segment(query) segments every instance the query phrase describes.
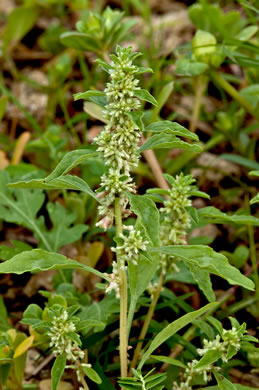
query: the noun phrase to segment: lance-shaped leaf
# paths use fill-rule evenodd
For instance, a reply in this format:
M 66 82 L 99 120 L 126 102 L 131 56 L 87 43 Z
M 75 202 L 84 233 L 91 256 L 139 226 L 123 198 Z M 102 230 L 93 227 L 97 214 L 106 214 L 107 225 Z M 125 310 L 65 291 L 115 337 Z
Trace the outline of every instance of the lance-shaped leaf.
M 101 48 L 99 42 L 95 39 L 84 33 L 76 32 L 70 31 L 72 32 L 67 32 L 63 33 L 60 37 L 62 44 L 70 48 L 71 48 L 84 51 L 89 51 L 98 52 Z
M 56 358 L 51 371 L 51 382 L 52 390 L 56 390 L 63 374 L 66 366 L 66 355 L 67 354 L 63 353 Z
M 51 174 L 44 179 L 35 179 L 28 181 L 22 181 L 14 183 L 10 183 L 8 186 L 11 188 L 24 188 L 47 189 L 66 189 L 77 190 L 85 192 L 96 199 L 96 195 L 95 194 L 84 180 L 76 176 L 68 175 L 64 175 L 76 166 L 91 158 L 97 154 L 95 151 L 88 149 L 81 149 L 73 151 L 67 153 L 58 164 Z
M 200 145 L 196 144 L 190 144 L 186 142 L 183 141 L 177 137 L 171 132 L 167 131 L 151 136 L 140 148 L 140 152 L 142 152 L 149 149 L 169 149 L 173 148 L 191 151 L 194 152 L 200 152 L 202 151 L 202 147 Z
M 176 135 L 184 137 L 197 141 L 199 140 L 198 136 L 194 133 L 188 130 L 187 129 L 176 122 L 173 122 L 166 120 L 162 121 L 160 121 L 152 123 L 146 127 L 145 128 L 145 132 L 160 133 L 160 132 L 169 131 L 173 134 Z
M 200 268 L 225 279 L 231 284 L 235 285 L 239 285 L 249 290 L 254 290 L 254 285 L 253 281 L 241 274 L 239 270 L 229 264 L 227 258 L 223 255 L 214 251 L 209 247 L 201 245 L 174 245 L 176 246 L 171 246 L 156 248 L 150 248 L 149 250 L 151 253 L 158 252 L 164 253 L 168 255 L 172 255 L 179 259 L 184 260 L 188 264 L 194 264 Z
M 128 265 L 129 279 L 129 283 L 131 294 L 131 299 L 128 320 L 128 328 L 130 329 L 131 322 L 133 318 L 137 302 L 140 296 L 145 290 L 156 272 L 159 260 L 159 255 L 153 254 L 151 263 L 145 256 L 140 255 L 137 266 L 136 266 L 130 262 Z M 137 222 L 144 230 L 151 243 L 155 246 L 160 245 L 160 239 L 159 230 L 160 228 L 159 213 L 153 201 L 143 196 L 128 194 L 130 201 L 132 211 L 139 217 Z
M 205 270 L 201 270 L 198 266 L 189 263 L 188 266 L 194 279 L 198 284 L 199 287 L 204 294 L 208 300 L 210 302 L 214 302 L 216 299 L 212 286 L 209 272 Z
M 156 336 L 151 343 L 149 347 L 143 356 L 139 364 L 138 369 L 141 370 L 144 364 L 153 352 L 155 350 L 162 344 L 176 333 L 181 329 L 187 325 L 213 307 L 218 303 L 211 303 L 196 311 L 188 313 L 173 322 L 167 326 L 160 332 Z
M 35 179 L 28 181 L 21 181 L 7 185 L 11 188 L 17 188 L 42 189 L 49 190 L 60 189 L 75 190 L 85 192 L 98 201 L 95 194 L 84 180 L 79 177 L 70 175 L 64 175 L 52 180 L 46 182 L 46 179 Z
M 134 91 L 134 96 L 140 99 L 141 100 L 146 101 L 156 106 L 158 104 L 156 100 L 147 90 L 143 89 L 138 89 Z
M 91 267 L 87 266 L 76 261 L 68 258 L 60 254 L 54 252 L 50 252 L 40 249 L 33 249 L 35 250 L 27 251 L 23 252 L 4 262 L 0 264 L 0 274 L 7 274 L 9 273 L 22 274 L 26 272 L 36 272 L 52 270 L 71 269 L 82 269 L 95 274 L 104 279 L 110 282 L 110 278 L 106 275 Z
M 73 96 L 75 101 L 81 99 L 87 100 L 93 97 L 94 96 L 105 96 L 105 93 L 102 91 L 94 90 L 90 90 L 85 92 L 74 94 Z
M 222 212 L 216 208 L 212 206 L 210 206 L 198 210 L 198 216 L 204 217 L 205 218 L 210 222 L 215 223 L 226 224 L 230 223 L 231 224 L 252 225 L 259 226 L 259 219 L 255 217 L 248 215 L 229 215 L 225 213 Z
M 142 111 L 132 111 L 130 112 L 126 112 L 126 113 L 136 126 L 140 131 L 144 131 L 144 126 L 142 120 L 142 118 L 144 114 Z

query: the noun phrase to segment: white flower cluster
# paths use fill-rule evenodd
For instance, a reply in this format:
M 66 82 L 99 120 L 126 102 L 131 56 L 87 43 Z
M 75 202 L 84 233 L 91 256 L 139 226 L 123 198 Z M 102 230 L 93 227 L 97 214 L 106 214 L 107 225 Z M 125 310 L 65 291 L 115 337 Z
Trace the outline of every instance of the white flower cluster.
M 197 349 L 197 351 L 200 356 L 204 356 L 207 352 L 213 350 L 221 352 L 221 358 L 224 363 L 228 362 L 227 354 L 229 347 L 233 347 L 235 350 L 235 354 L 240 348 L 240 343 L 241 339 L 239 335 L 238 330 L 233 326 L 231 330 L 227 330 L 223 329 L 222 338 L 222 342 L 220 335 L 217 335 L 214 340 L 210 341 L 206 339 L 203 342 L 204 345 L 202 349 Z M 183 375 L 183 381 L 179 384 L 176 382 L 173 383 L 173 390 L 192 390 L 191 383 L 195 377 L 202 374 L 205 384 L 211 380 L 211 376 L 212 370 L 220 371 L 220 367 L 215 366 L 212 364 L 208 364 L 206 367 L 196 368 L 195 367 L 198 361 L 194 359 L 186 365 L 187 367 Z
M 112 273 L 108 275 L 111 279 L 111 281 L 107 286 L 105 290 L 106 293 L 111 293 L 109 292 L 115 291 L 116 296 L 119 300 L 120 296 L 120 279 L 118 270 L 118 266 L 116 262 L 114 261 L 113 260 L 112 267 Z
M 79 347 L 78 343 L 74 340 L 71 339 L 70 334 L 76 331 L 76 327 L 73 321 L 68 319 L 68 314 L 65 309 L 60 315 L 56 316 L 52 319 L 52 324 L 51 328 L 47 333 L 50 338 L 49 346 L 53 348 L 52 352 L 55 357 L 65 352 L 68 360 L 74 362 L 79 359 L 84 359 L 84 353 Z
M 182 245 L 186 244 L 186 233 L 191 225 L 191 220 L 186 208 L 192 205 L 190 198 L 191 185 L 195 180 L 190 176 L 184 176 L 182 173 L 175 178 L 171 177 L 171 181 L 173 184 L 172 188 L 168 192 L 168 197 L 164 202 L 164 206 L 160 210 L 162 218 L 160 229 L 161 246 L 176 245 Z M 166 272 L 168 260 L 176 260 L 174 257 L 163 254 L 161 258 L 162 269 Z M 178 271 L 176 264 L 173 262 L 171 265 Z
M 140 106 L 140 101 L 134 95 L 134 91 L 139 89 L 138 84 L 139 80 L 135 79 L 134 75 L 138 72 L 138 67 L 131 62 L 138 56 L 138 53 L 131 54 L 131 48 L 122 49 L 117 47 L 116 52 L 116 56 L 112 56 L 113 61 L 109 65 L 108 70 L 111 81 L 107 85 L 105 92 L 108 103 L 103 111 L 104 115 L 108 122 L 104 129 L 95 140 L 98 145 L 98 151 L 102 153 L 106 164 L 109 168 L 107 173 L 102 176 L 101 183 L 101 187 L 104 195 L 99 208 L 99 214 L 102 216 L 108 216 L 111 220 L 113 217 L 113 203 L 116 196 L 120 197 L 122 207 L 126 208 L 127 202 L 124 191 L 135 192 L 135 186 L 130 175 L 130 171 L 138 165 L 139 156 L 138 145 L 141 136 L 139 129 L 131 118 L 131 112 L 138 110 Z M 98 225 L 103 227 L 102 223 Z
M 121 234 L 119 237 L 122 241 L 122 243 L 117 245 L 117 247 L 112 249 L 122 261 L 122 263 L 129 262 L 130 260 L 133 264 L 137 265 L 137 261 L 139 257 L 140 251 L 146 251 L 147 247 L 149 243 L 144 237 L 142 232 L 138 230 L 133 228 L 134 229 L 130 230 L 128 235 Z

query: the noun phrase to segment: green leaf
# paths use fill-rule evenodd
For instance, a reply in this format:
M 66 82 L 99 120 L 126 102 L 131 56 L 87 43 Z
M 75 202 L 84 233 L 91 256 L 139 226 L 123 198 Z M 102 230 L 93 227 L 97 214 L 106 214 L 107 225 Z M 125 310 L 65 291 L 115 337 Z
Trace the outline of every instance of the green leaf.
M 81 366 L 83 371 L 84 371 L 85 375 L 94 382 L 98 384 L 102 383 L 102 380 L 95 370 L 91 367 Z
M 52 270 L 69 269 L 82 269 L 91 272 L 108 281 L 111 279 L 106 275 L 90 267 L 68 258 L 60 254 L 52 252 L 48 252 L 44 250 L 40 249 L 35 249 L 30 251 L 26 251 L 13 257 L 13 258 L 4 262 L 0 264 L 0 274 L 7 274 L 9 273 L 22 274 L 26 272 L 36 272 Z
M 128 320 L 128 328 L 130 329 L 131 322 L 133 318 L 137 302 L 141 294 L 143 293 L 154 276 L 159 262 L 159 256 L 155 255 L 152 256 L 153 261 L 152 262 L 145 256 L 141 255 L 139 258 L 137 267 L 130 262 L 128 266 L 129 278 L 129 284 L 131 293 L 131 297 Z M 154 202 L 145 196 L 143 196 L 128 194 L 132 211 L 138 216 L 138 222 L 144 230 L 151 243 L 155 246 L 160 246 L 160 218 L 159 213 Z
M 0 170 L 0 214 L 3 219 L 8 222 L 15 223 L 24 226 L 34 232 L 35 236 L 39 239 L 42 244 L 47 250 L 51 250 L 50 243 L 46 239 L 42 233 L 42 218 L 37 218 L 37 214 L 43 204 L 45 196 L 41 191 L 29 190 L 10 191 L 7 187 L 8 180 L 8 176 L 6 172 Z
M 154 108 L 152 116 L 155 118 L 157 117 L 164 105 L 167 101 L 173 90 L 174 86 L 174 82 L 172 81 L 163 86 L 163 87 L 158 96 L 157 102 L 158 100 L 158 105 Z
M 235 38 L 236 39 L 243 41 L 247 41 L 258 31 L 258 27 L 254 25 L 253 25 L 245 28 L 238 33 Z
M 144 195 L 136 195 L 129 193 L 128 196 L 130 201 L 131 209 L 138 217 L 141 225 L 144 229 L 147 236 L 155 247 L 160 245 L 160 218 L 158 209 L 156 207 L 155 203 Z
M 180 361 L 175 359 L 170 358 L 170 357 L 158 355 L 151 355 L 151 359 L 152 358 L 160 362 L 167 363 L 171 365 L 177 366 L 182 368 L 186 368 L 187 366 Z
M 84 111 L 92 117 L 97 119 L 107 124 L 108 122 L 108 121 L 104 116 L 103 111 L 103 107 L 99 105 L 92 102 L 85 102 L 84 105 Z
M 187 129 L 176 122 L 173 122 L 166 120 L 162 121 L 158 121 L 150 124 L 146 127 L 145 128 L 145 132 L 150 132 L 159 133 L 165 131 L 170 131 L 172 134 L 188 138 L 197 141 L 199 140 L 198 136 L 194 133 L 188 130 Z
M 167 326 L 163 330 L 157 334 L 151 343 L 148 349 L 144 354 L 139 364 L 138 369 L 141 370 L 143 366 L 146 361 L 150 356 L 154 350 L 155 350 L 163 343 L 169 338 L 171 337 L 181 329 L 192 322 L 193 320 L 197 318 L 216 305 L 218 303 L 211 303 L 196 311 L 188 313 L 183 316 Z
M 85 92 L 74 94 L 73 96 L 75 101 L 76 101 L 80 99 L 88 100 L 90 98 L 94 96 L 105 96 L 105 93 L 102 91 L 94 90 L 90 90 Z
M 82 51 L 89 51 L 98 52 L 100 49 L 100 45 L 99 45 L 97 40 L 84 33 L 76 32 L 70 31 L 72 32 L 66 32 L 62 34 L 61 33 L 60 39 L 63 45 L 68 47 Z
M 179 59 L 176 63 L 175 75 L 176 74 L 182 76 L 191 76 L 189 77 L 197 76 L 203 73 L 208 67 L 208 65 L 202 62 L 200 62 L 183 58 L 184 59 Z
M 76 166 L 82 163 L 87 160 L 87 159 L 96 155 L 98 154 L 94 151 L 89 149 L 78 149 L 80 150 L 76 150 L 66 153 L 65 155 L 62 159 L 58 164 L 51 174 L 46 177 L 45 181 L 48 182 L 59 177 L 60 176 L 65 174 L 71 170 Z
M 244 7 L 253 11 L 258 14 L 259 14 L 259 10 L 250 3 L 249 1 L 245 0 L 238 0 L 239 3 Z
M 255 171 L 250 171 L 249 174 L 250 175 L 259 177 L 259 170 Z
M 214 223 L 226 224 L 230 223 L 231 224 L 248 225 L 252 225 L 259 226 L 259 219 L 255 217 L 248 215 L 229 215 L 225 213 L 222 212 L 216 208 L 212 206 L 209 206 L 198 210 L 198 216 L 204 218 L 209 222 Z
M 208 365 L 212 364 L 221 358 L 222 354 L 222 352 L 217 350 L 210 350 L 205 353 L 205 354 L 194 367 L 196 369 L 205 369 Z
M 205 270 L 201 270 L 198 266 L 189 263 L 188 266 L 191 272 L 194 279 L 198 284 L 199 287 L 204 294 L 206 298 L 207 298 L 209 302 L 214 302 L 216 299 L 215 295 L 213 290 L 209 272 Z
M 237 390 L 235 385 L 233 384 L 227 379 L 226 378 L 221 376 L 214 370 L 213 373 L 216 379 L 220 390 Z
M 259 192 L 257 195 L 250 200 L 250 204 L 252 204 L 259 203 Z
M 194 152 L 200 152 L 202 151 L 202 147 L 197 144 L 190 144 L 183 141 L 170 132 L 166 131 L 165 131 L 160 134 L 156 134 L 150 137 L 140 148 L 140 152 L 142 152 L 149 149 L 169 149 L 173 148 L 191 151 Z
M 9 46 L 12 46 L 21 40 L 31 29 L 35 23 L 37 19 L 38 15 L 38 9 L 35 7 L 17 7 L 9 14 L 3 36 L 3 44 L 5 49 L 8 49 Z
M 64 175 L 52 180 L 46 182 L 46 179 L 35 179 L 28 181 L 23 181 L 12 183 L 8 185 L 10 188 L 37 189 L 53 190 L 59 189 L 63 189 L 81 191 L 87 193 L 97 201 L 96 195 L 85 181 L 79 177 L 70 175 Z
M 134 91 L 134 96 L 140 99 L 141 100 L 146 101 L 156 106 L 158 104 L 156 100 L 147 90 L 143 89 L 139 89 Z
M 174 245 L 176 246 L 171 246 L 156 248 L 149 248 L 150 253 L 154 253 L 159 252 L 174 256 L 185 261 L 187 265 L 190 264 L 194 264 L 202 269 L 214 274 L 227 280 L 231 284 L 235 285 L 239 285 L 249 290 L 254 290 L 254 283 L 248 278 L 241 274 L 239 270 L 229 264 L 227 259 L 223 254 L 217 253 L 211 248 L 206 246 L 200 245 Z
M 142 120 L 142 118 L 144 114 L 142 111 L 132 111 L 130 112 L 126 112 L 127 115 L 133 122 L 140 131 L 144 131 L 144 126 Z
M 56 201 L 56 204 L 48 203 L 47 208 L 49 215 L 53 225 L 52 229 L 43 234 L 51 245 L 53 251 L 57 252 L 63 246 L 74 242 L 80 239 L 82 235 L 88 228 L 86 225 L 79 224 L 72 227 L 70 226 L 77 218 L 76 214 L 70 212 Z
M 219 157 L 226 160 L 240 165 L 246 168 L 257 170 L 259 169 L 259 163 L 255 161 L 247 159 L 247 158 L 238 155 L 230 154 L 223 154 Z
M 65 369 L 66 363 L 66 355 L 67 354 L 63 353 L 62 354 L 58 356 L 55 360 L 55 361 L 51 370 L 51 382 L 52 390 L 56 390 L 63 374 Z

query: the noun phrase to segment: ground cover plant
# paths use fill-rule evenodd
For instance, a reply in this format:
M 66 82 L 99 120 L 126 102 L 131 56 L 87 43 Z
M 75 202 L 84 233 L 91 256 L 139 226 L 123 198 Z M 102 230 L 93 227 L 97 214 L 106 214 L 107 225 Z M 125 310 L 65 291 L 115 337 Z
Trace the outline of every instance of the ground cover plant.
M 130 0 L 119 2 L 70 0 L 7 1 L 1 9 L 0 144 L 1 291 L 0 310 L 0 389 L 81 389 L 154 389 L 187 390 L 198 389 L 243 390 L 258 388 L 259 354 L 257 332 L 259 286 L 257 253 L 258 201 L 258 97 L 259 85 L 258 6 L 256 1 L 244 1 L 142 2 Z

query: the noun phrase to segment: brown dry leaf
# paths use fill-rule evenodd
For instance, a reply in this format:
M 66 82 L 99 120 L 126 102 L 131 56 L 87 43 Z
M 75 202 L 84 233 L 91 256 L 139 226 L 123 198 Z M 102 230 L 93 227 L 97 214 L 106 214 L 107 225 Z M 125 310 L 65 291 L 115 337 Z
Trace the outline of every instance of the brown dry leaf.
M 55 271 L 46 271 L 48 272 L 39 273 L 32 275 L 30 279 L 26 285 L 23 290 L 23 292 L 27 297 L 31 297 L 35 294 L 36 294 L 39 289 L 45 287 L 43 288 L 51 292 L 52 288 L 52 278 L 55 273 Z
M 208 152 L 203 152 L 196 160 L 198 164 L 202 167 L 207 169 L 205 175 L 208 180 L 212 181 L 217 182 L 227 175 L 232 175 L 239 176 L 241 172 L 240 168 L 235 164 L 220 158 L 218 156 Z M 196 168 L 191 171 L 193 176 L 197 178 L 203 173 L 203 169 Z
M 51 379 L 47 379 L 40 381 L 39 386 L 39 390 L 50 390 L 52 389 L 51 384 Z M 61 381 L 58 386 L 57 389 L 58 390 L 73 390 L 73 385 L 71 383 L 63 381 Z

